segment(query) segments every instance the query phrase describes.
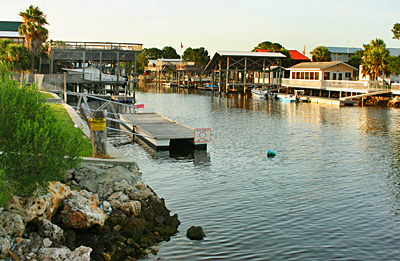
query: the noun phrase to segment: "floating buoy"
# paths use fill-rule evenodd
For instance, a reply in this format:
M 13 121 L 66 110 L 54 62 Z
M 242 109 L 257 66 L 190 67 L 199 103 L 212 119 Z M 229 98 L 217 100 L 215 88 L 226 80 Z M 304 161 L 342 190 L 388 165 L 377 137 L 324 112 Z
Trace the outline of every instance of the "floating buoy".
M 274 151 L 270 150 L 268 150 L 267 155 L 268 157 L 272 157 L 276 156 L 276 153 Z

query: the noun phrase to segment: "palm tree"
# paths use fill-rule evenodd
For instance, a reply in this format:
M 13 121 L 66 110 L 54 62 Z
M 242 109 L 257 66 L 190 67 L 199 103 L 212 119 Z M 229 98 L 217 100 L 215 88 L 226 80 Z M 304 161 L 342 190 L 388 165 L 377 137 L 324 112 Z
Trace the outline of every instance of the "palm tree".
M 43 26 L 49 23 L 46 21 L 46 17 L 42 11 L 37 7 L 31 6 L 24 12 L 20 12 L 18 16 L 22 16 L 23 22 L 18 29 L 20 36 L 25 35 L 25 46 L 29 52 L 31 52 L 35 57 L 39 54 L 42 43 L 46 41 L 48 37 L 48 30 Z
M 22 71 L 26 70 L 31 67 L 32 61 L 32 54 L 28 52 L 24 46 L 20 44 L 14 43 L 6 39 L 7 40 L 0 40 L 0 59 L 2 62 L 7 64 L 9 68 L 13 71 Z
M 323 46 L 318 46 L 313 50 L 312 61 L 315 62 L 319 62 L 330 61 L 332 60 L 330 51 L 325 47 Z
M 379 76 L 383 75 L 387 75 L 389 72 L 388 65 L 389 51 L 385 49 L 386 45 L 382 39 L 371 40 L 370 44 L 363 44 L 364 50 L 364 54 L 362 64 L 362 70 L 361 70 L 363 77 L 370 76 L 371 80 L 375 81 Z

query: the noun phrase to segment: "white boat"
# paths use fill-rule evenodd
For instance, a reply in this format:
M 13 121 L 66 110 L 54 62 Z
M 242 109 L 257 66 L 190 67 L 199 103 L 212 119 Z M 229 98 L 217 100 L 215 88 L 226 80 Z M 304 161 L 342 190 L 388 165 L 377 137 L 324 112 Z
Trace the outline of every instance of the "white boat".
M 253 97 L 262 98 L 266 98 L 268 95 L 269 91 L 266 89 L 262 89 L 258 88 L 254 89 L 254 88 L 251 90 Z
M 261 88 L 254 89 L 254 88 L 251 90 L 253 97 L 260 98 L 270 98 L 274 99 L 276 98 L 276 94 L 275 93 L 271 93 L 268 89 L 259 89 Z
M 307 102 L 309 101 L 308 97 L 301 96 L 300 94 L 304 93 L 304 90 L 295 90 L 295 94 L 277 94 L 277 97 L 283 101 L 290 102 Z
M 127 81 L 127 77 L 114 75 L 106 74 L 102 73 L 98 68 L 92 65 L 83 69 L 82 68 L 76 69 L 62 68 L 62 70 L 64 70 L 68 72 L 69 73 L 75 73 L 80 74 L 84 73 L 84 80 L 93 81 L 98 81 L 113 82 L 117 81 L 119 82 L 123 82 Z
M 163 83 L 163 86 L 168 88 L 171 87 L 178 87 L 178 83 L 176 82 L 170 82 L 166 83 Z
M 298 99 L 295 95 L 289 94 L 277 94 L 277 96 L 280 100 L 288 102 L 297 102 L 298 100 Z

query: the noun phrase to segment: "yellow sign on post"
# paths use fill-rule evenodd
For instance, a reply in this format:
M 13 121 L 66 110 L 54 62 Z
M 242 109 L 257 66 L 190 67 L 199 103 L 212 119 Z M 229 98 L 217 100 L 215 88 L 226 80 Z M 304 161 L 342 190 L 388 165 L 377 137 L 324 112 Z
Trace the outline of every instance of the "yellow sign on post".
M 91 131 L 104 131 L 106 128 L 106 118 L 91 118 L 90 121 Z

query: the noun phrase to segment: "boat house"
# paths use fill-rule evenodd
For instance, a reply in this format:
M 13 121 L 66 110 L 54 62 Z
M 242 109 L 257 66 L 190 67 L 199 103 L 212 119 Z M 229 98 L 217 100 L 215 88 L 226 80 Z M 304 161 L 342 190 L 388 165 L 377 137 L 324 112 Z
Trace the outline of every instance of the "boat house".
M 271 71 L 271 67 L 274 66 L 279 65 L 281 59 L 285 58 L 286 56 L 280 53 L 266 52 L 251 52 L 217 51 L 205 68 L 205 71 L 212 73 L 212 87 L 216 83 L 218 86 L 218 91 L 220 92 L 225 88 L 226 92 L 231 91 L 235 92 L 238 91 L 245 91 L 256 86 L 262 86 L 271 88 L 272 85 L 270 79 L 266 80 L 269 76 L 267 73 Z M 256 75 L 259 75 L 261 79 L 255 82 Z

